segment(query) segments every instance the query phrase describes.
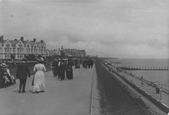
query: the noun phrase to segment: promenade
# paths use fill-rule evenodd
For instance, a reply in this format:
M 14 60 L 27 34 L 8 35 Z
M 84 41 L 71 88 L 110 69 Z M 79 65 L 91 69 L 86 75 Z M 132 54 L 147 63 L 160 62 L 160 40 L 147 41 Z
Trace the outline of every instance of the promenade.
M 127 80 L 131 83 L 138 87 L 138 88 L 142 90 L 153 97 L 156 100 L 161 103 L 168 108 L 169 108 L 169 95 L 166 93 L 161 91 L 160 93 L 157 93 L 155 88 L 154 87 L 143 82 L 141 82 L 141 80 L 136 78 L 136 77 L 131 76 L 128 72 L 121 70 L 122 71 L 117 71 L 117 67 L 115 66 L 108 65 L 109 67 L 110 68 L 121 76 Z M 160 109 L 151 102 L 145 97 L 136 91 L 131 87 L 129 87 L 131 86 L 125 83 L 127 82 L 122 82 L 125 84 L 131 89 L 133 89 L 131 90 L 135 92 L 134 93 L 142 98 L 148 105 L 149 106 L 151 107 L 158 112 L 161 113 L 160 115 L 164 114 L 163 113 Z M 118 78 L 120 77 L 115 74 L 114 75 Z
M 125 78 L 129 80 L 131 82 L 132 82 L 141 89 L 149 94 L 150 94 L 157 100 L 158 100 L 164 104 L 169 107 L 169 94 L 166 93 L 162 91 L 158 93 L 156 92 L 156 88 L 154 88 L 154 87 L 143 82 L 141 80 L 134 77 L 124 72 L 120 72 L 119 74 L 123 76 L 125 76 Z
M 94 108 L 94 105 L 99 104 L 93 101 L 95 94 L 97 94 L 95 87 L 96 83 L 96 77 L 95 70 L 93 69 L 84 69 L 86 68 L 75 69 L 73 68 L 74 79 L 73 80 L 69 80 L 65 79 L 66 80 L 61 81 L 54 77 L 51 71 L 46 72 L 45 75 L 45 82 L 47 90 L 45 93 L 33 94 L 32 92 L 32 88 L 31 84 L 32 78 L 28 78 L 26 88 L 27 93 L 18 93 L 18 79 L 16 85 L 7 88 L 1 89 L 0 90 L 0 115 L 89 115 L 91 114 L 96 115 L 96 112 L 98 112 L 98 108 Z

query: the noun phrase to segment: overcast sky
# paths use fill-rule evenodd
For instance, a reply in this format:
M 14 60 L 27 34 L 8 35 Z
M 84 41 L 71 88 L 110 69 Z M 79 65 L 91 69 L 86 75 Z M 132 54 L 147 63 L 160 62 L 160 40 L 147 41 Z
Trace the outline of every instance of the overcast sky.
M 93 55 L 126 58 L 169 58 L 169 30 L 168 26 L 169 18 L 169 4 L 168 0 L 1 0 L 0 7 L 0 34 L 4 35 L 5 39 L 19 39 L 22 35 L 26 39 L 31 40 L 35 38 L 39 40 L 43 39 L 46 43 L 48 49 L 57 49 L 62 46 L 66 48 L 85 49 L 88 55 Z

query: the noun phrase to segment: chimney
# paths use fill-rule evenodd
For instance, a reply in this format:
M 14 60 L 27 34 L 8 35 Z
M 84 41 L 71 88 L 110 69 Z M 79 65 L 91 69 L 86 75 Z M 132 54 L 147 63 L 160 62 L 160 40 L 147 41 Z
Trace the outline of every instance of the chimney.
M 1 35 L 0 38 L 0 42 L 3 42 L 3 35 Z
M 36 42 L 36 38 L 35 39 L 34 37 L 33 42 Z
M 22 35 L 20 39 L 23 43 L 24 40 L 24 37 Z
M 41 43 L 43 43 L 43 40 L 41 40 Z

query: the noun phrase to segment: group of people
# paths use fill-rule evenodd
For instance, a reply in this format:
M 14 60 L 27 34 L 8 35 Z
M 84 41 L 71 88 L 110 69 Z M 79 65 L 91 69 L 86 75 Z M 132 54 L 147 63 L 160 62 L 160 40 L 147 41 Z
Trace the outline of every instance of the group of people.
M 0 87 L 5 87 L 9 85 L 10 84 L 15 84 L 17 78 L 19 81 L 19 88 L 18 93 L 23 93 L 27 92 L 25 90 L 27 78 L 30 78 L 30 72 L 28 64 L 26 59 L 24 57 L 21 62 L 17 64 L 16 76 L 11 75 L 10 71 L 5 63 L 2 63 L 0 66 L 0 76 L 3 76 L 1 77 L 0 78 Z M 73 69 L 72 67 L 74 64 L 72 60 L 68 58 L 66 59 L 62 59 L 62 58 L 60 59 L 54 59 L 52 66 L 53 75 L 58 78 L 58 79 L 63 80 L 66 78 L 69 80 L 73 79 Z M 45 75 L 44 73 L 46 70 L 44 63 L 44 59 L 42 57 L 38 57 L 37 62 L 34 66 L 33 70 L 34 74 L 32 79 L 33 93 L 45 92 L 46 91 L 45 82 Z M 82 63 L 84 68 L 92 68 L 93 66 L 93 60 L 91 59 L 85 59 Z
M 20 81 L 19 82 L 19 89 L 18 93 L 23 93 L 27 92 L 25 90 L 27 78 L 30 78 L 30 70 L 28 65 L 27 60 L 26 58 L 23 58 L 21 62 L 16 65 L 17 69 L 16 70 L 16 76 L 11 75 L 11 72 L 7 65 L 5 63 L 1 63 L 0 66 L 0 88 L 4 88 L 12 84 L 16 84 L 16 80 Z M 45 65 L 42 63 L 44 63 L 44 59 L 42 58 L 38 58 L 37 61 L 37 63 L 35 64 L 33 69 L 34 75 L 32 79 L 33 93 L 45 92 L 46 91 L 45 82 L 45 76 L 44 72 L 46 71 Z
M 5 64 L 7 63 L 1 63 L 0 66 L 0 88 L 4 88 L 14 84 L 16 83 L 16 79 L 15 78 L 11 73 L 10 68 L 9 70 L 8 65 Z
M 44 62 L 43 58 L 38 58 L 37 60 L 37 64 L 35 64 L 33 69 L 34 75 L 32 80 L 33 92 L 34 93 L 44 92 L 46 91 L 45 82 L 45 76 L 44 72 L 46 71 L 45 65 L 43 64 Z M 18 64 L 18 67 L 16 73 L 16 78 L 19 79 L 20 84 L 19 85 L 19 89 L 18 93 L 25 93 L 26 91 L 25 92 L 26 83 L 28 76 L 30 79 L 30 71 L 28 66 L 27 61 L 28 60 L 24 59 L 23 58 L 22 63 Z
M 61 80 L 64 80 L 66 78 L 69 80 L 73 79 L 73 67 L 72 69 L 73 64 L 71 60 L 69 59 L 54 59 L 54 60 L 51 66 L 52 68 L 53 73 L 54 77 L 56 77 Z
M 84 59 L 82 64 L 84 68 L 87 68 L 85 69 L 89 68 L 93 68 L 93 66 L 94 62 L 92 58 L 90 59 L 91 58 L 87 59 Z

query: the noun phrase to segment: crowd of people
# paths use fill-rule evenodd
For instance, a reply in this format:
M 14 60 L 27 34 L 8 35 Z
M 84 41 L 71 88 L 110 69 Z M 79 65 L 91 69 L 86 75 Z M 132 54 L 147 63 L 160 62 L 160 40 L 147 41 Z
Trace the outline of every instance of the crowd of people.
M 89 68 L 93 68 L 93 66 L 94 62 L 92 58 L 88 58 L 90 59 L 84 59 L 82 64 L 84 68 L 87 68 L 85 69 Z
M 16 75 L 11 75 L 10 69 L 7 67 L 9 66 L 4 63 L 1 63 L 0 66 L 0 88 L 5 88 L 13 84 L 16 84 L 16 80 L 20 81 L 19 82 L 19 88 L 18 93 L 25 93 L 26 91 L 25 92 L 26 83 L 28 76 L 30 79 L 30 72 L 29 67 L 27 61 L 27 60 L 28 59 L 24 58 L 15 66 L 17 67 L 16 71 Z M 45 76 L 44 72 L 46 71 L 45 65 L 42 63 L 44 63 L 44 59 L 42 57 L 38 57 L 37 59 L 37 63 L 35 64 L 33 69 L 34 75 L 32 81 L 33 91 L 32 89 L 33 93 L 45 92 L 46 91 L 45 82 Z
M 72 66 L 74 65 L 72 61 L 69 59 L 54 59 L 54 60 L 51 67 L 52 67 L 52 69 L 54 77 L 56 77 L 61 80 L 64 80 L 66 78 L 69 80 L 73 79 L 73 70 Z
M 51 66 L 52 68 L 53 73 L 54 77 L 56 77 L 61 80 L 64 80 L 65 78 L 69 80 L 73 79 L 73 68 L 71 67 L 75 66 L 75 68 L 80 68 L 81 63 L 83 67 L 87 69 L 88 68 L 93 68 L 93 63 L 94 65 L 93 59 L 89 58 L 90 59 L 76 59 L 74 60 L 70 58 L 66 58 L 64 59 L 54 59 L 54 60 Z
M 30 78 L 30 72 L 26 57 L 21 60 L 21 62 L 16 65 L 17 69 L 16 68 L 16 73 L 15 78 L 12 74 L 11 76 L 10 70 L 6 64 L 5 63 L 1 63 L 0 66 L 0 87 L 3 88 L 13 84 L 16 84 L 16 80 L 20 81 L 19 82 L 19 88 L 18 93 L 23 93 L 27 92 L 25 90 L 27 78 Z M 54 77 L 56 77 L 61 81 L 65 79 L 72 80 L 73 78 L 73 66 L 75 65 L 76 68 L 76 65 L 82 64 L 82 67 L 86 68 L 93 68 L 93 65 L 94 63 L 92 59 L 86 59 L 78 60 L 80 59 L 73 60 L 70 58 L 64 58 L 66 59 L 61 58 L 59 59 L 54 59 L 51 66 Z M 33 87 L 32 92 L 37 94 L 37 93 L 46 91 L 45 82 L 45 76 L 44 72 L 46 71 L 46 68 L 44 64 L 44 60 L 43 57 L 40 56 L 37 58 L 37 62 L 34 66 L 33 70 L 34 74 L 32 80 L 32 85 Z

